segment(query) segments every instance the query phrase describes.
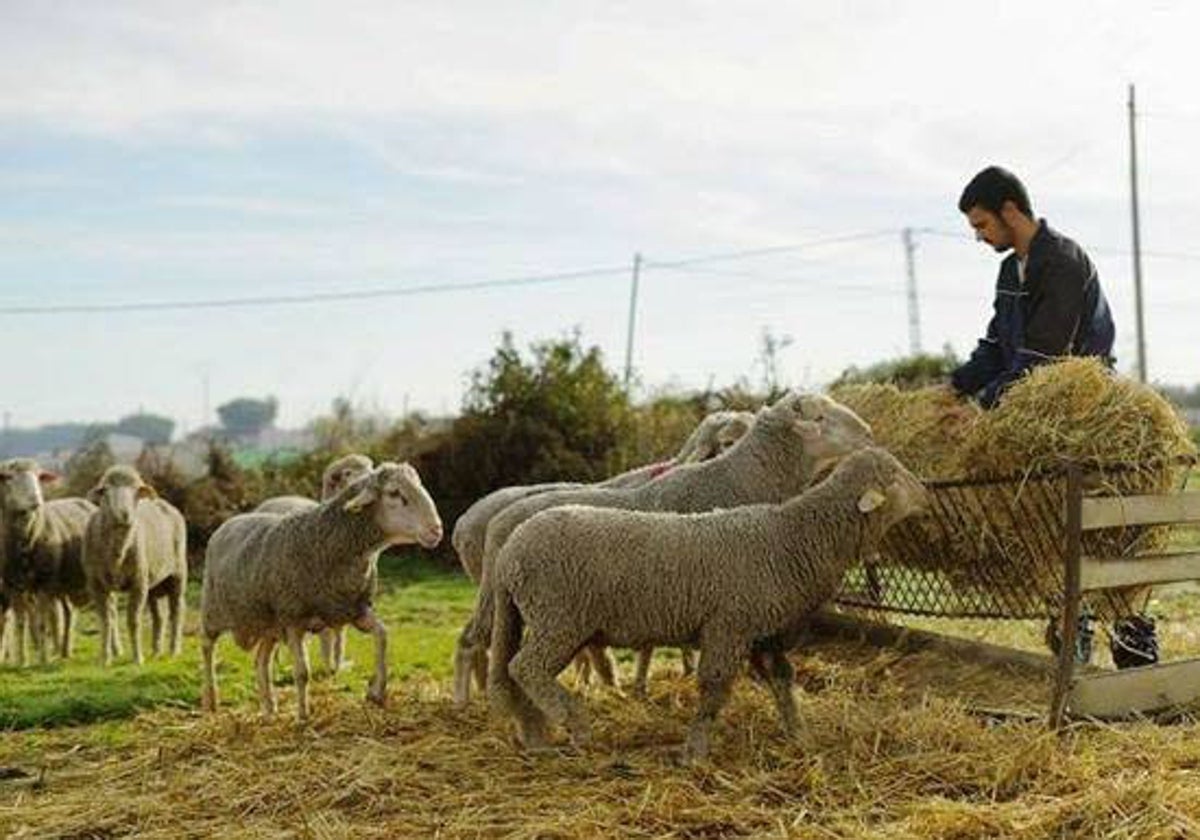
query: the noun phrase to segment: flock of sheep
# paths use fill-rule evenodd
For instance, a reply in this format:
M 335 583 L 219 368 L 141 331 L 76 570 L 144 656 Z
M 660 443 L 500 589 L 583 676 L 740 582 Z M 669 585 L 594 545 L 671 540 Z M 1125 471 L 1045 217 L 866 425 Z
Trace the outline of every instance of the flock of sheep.
M 500 489 L 478 501 L 458 519 L 452 541 L 466 573 L 479 584 L 476 608 L 459 638 L 454 663 L 454 701 L 468 702 L 472 681 L 517 722 L 520 741 L 531 750 L 546 745 L 550 725 L 563 725 L 574 745 L 586 743 L 590 727 L 582 704 L 557 679 L 573 659 L 611 685 L 615 680 L 609 645 L 638 650 L 634 691 L 643 695 L 653 647 L 679 646 L 690 670 L 692 648 L 698 648 L 699 710 L 687 738 L 687 757 L 707 755 L 710 731 L 737 674 L 747 663 L 769 688 L 786 732 L 797 727 L 788 654 L 806 617 L 835 593 L 848 566 L 872 552 L 889 526 L 925 508 L 925 488 L 888 453 L 873 445 L 870 428 L 853 412 L 825 396 L 789 394 L 757 413 L 717 412 L 704 419 L 674 458 L 589 485 L 560 483 Z M 398 544 L 438 545 L 444 533 L 437 509 L 412 466 L 349 455 L 328 465 L 319 502 L 300 497 L 277 497 L 220 525 L 206 547 L 199 628 L 203 658 L 203 706 L 214 710 L 219 703 L 213 650 L 225 631 L 253 654 L 262 712 L 275 712 L 273 653 L 282 642 L 291 650 L 300 719 L 309 714 L 306 634 L 319 633 L 327 666 L 338 669 L 346 626 L 374 635 L 375 663 L 366 698 L 382 706 L 387 692 L 387 630 L 372 610 L 379 552 Z M 100 617 L 102 661 L 122 653 L 113 593 L 128 592 L 127 621 L 133 660 L 142 662 L 140 615 L 149 606 L 155 654 L 164 648 L 161 600 L 167 600 L 172 654 L 181 646 L 187 564 L 184 519 L 129 467 L 111 467 L 86 498 L 44 500 L 41 486 L 55 478 L 31 460 L 0 462 L 0 621 L 15 622 L 16 659 L 24 663 L 26 624 L 41 662 L 50 646 L 69 657 L 73 610 L 90 602 Z

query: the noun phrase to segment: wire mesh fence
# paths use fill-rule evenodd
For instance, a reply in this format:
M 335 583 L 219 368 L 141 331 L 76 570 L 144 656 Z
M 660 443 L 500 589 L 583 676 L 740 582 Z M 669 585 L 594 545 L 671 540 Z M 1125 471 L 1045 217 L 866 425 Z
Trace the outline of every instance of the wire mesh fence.
M 964 618 L 1038 619 L 1056 615 L 1061 611 L 1067 538 L 1064 516 L 1067 494 L 1066 469 L 1048 474 L 984 480 L 933 481 L 926 484 L 932 503 L 928 515 L 904 521 L 890 530 L 877 556 L 865 559 L 848 574 L 836 601 L 842 607 L 873 612 Z M 1168 465 L 1131 465 L 1092 470 L 1087 484 L 1086 495 L 1124 495 L 1147 491 L 1148 476 L 1168 486 L 1179 485 L 1185 466 L 1178 462 Z M 1084 554 L 1123 558 L 1164 546 L 1170 530 L 1157 526 L 1107 528 L 1084 535 Z M 1145 587 L 1092 594 L 1088 607 L 1097 616 L 1108 619 L 1133 613 L 1148 594 Z

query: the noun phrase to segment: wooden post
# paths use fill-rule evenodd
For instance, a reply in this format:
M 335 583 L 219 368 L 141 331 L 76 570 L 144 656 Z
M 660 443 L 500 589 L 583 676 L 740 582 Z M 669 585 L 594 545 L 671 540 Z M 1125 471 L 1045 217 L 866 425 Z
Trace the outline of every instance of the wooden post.
M 1059 730 L 1065 719 L 1066 703 L 1074 676 L 1075 654 L 1081 596 L 1082 486 L 1081 467 L 1073 463 L 1068 467 L 1065 518 L 1065 558 L 1064 600 L 1061 619 L 1060 644 L 1058 667 L 1050 712 L 1049 724 L 1052 729 Z

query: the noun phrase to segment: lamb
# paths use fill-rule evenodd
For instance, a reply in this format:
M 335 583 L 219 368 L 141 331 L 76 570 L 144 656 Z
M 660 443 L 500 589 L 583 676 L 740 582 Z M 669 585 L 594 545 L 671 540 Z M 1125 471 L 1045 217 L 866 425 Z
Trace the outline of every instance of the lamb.
M 371 609 L 378 554 L 389 546 L 415 542 L 432 549 L 442 539 L 442 524 L 434 502 L 422 486 L 416 470 L 406 463 L 381 463 L 318 506 L 286 515 L 251 513 L 234 516 L 219 527 L 208 542 L 201 600 L 201 631 L 204 668 L 203 708 L 215 711 L 218 702 L 214 655 L 216 640 L 227 630 L 244 650 L 256 646 L 256 670 L 262 710 L 270 716 L 276 708 L 271 675 L 271 654 L 282 636 L 293 655 L 299 719 L 307 721 L 309 669 L 303 634 L 350 623 L 375 637 L 375 673 L 368 687 L 367 700 L 382 706 L 386 701 L 387 661 L 387 629 Z
M 321 501 L 332 498 L 346 485 L 372 469 L 373 463 L 369 457 L 355 452 L 336 459 L 327 465 L 322 475 Z M 322 659 L 328 672 L 335 673 L 343 668 L 346 631 L 344 627 L 322 630 L 319 635 Z M 306 497 L 293 495 L 269 498 L 258 505 L 253 512 L 285 515 L 296 511 L 309 509 L 316 506 L 317 502 Z
M 127 621 L 133 663 L 143 664 L 141 626 L 143 610 L 148 604 L 152 623 L 152 649 L 155 656 L 162 654 L 164 626 L 160 602 L 166 599 L 170 626 L 170 653 L 178 656 L 182 650 L 183 624 L 188 570 L 186 524 L 182 513 L 154 492 L 135 468 L 121 465 L 108 468 L 88 496 L 98 508 L 88 520 L 82 543 L 82 562 L 91 599 L 100 619 L 100 664 L 107 666 L 116 650 L 115 592 L 128 592 Z
M 627 488 L 640 486 L 659 477 L 677 465 L 704 461 L 726 450 L 744 435 L 753 421 L 754 414 L 743 411 L 717 411 L 709 414 L 699 423 L 672 459 L 633 469 L 610 478 L 594 486 L 613 488 Z M 581 488 L 582 484 L 562 482 L 501 488 L 479 499 L 458 518 L 452 533 L 451 541 L 464 569 L 472 580 L 479 582 L 481 578 L 486 529 L 491 518 L 508 506 L 528 496 L 559 490 Z M 614 685 L 613 664 L 603 648 L 591 648 L 588 657 L 581 657 L 580 664 L 594 667 L 603 683 Z M 471 663 L 471 669 L 481 690 L 486 682 L 486 647 L 479 646 Z M 646 666 L 639 657 L 638 685 L 644 688 L 648 657 L 645 653 Z M 690 672 L 690 657 L 684 653 L 685 671 Z M 456 673 L 456 684 L 466 676 Z
M 494 569 L 496 604 L 489 684 L 492 703 L 516 717 L 522 744 L 533 749 L 545 746 L 547 723 L 565 725 L 574 745 L 586 744 L 591 730 L 582 703 L 560 686 L 556 677 L 579 648 L 593 639 L 620 646 L 700 644 L 699 709 L 686 738 L 685 757 L 691 761 L 708 756 L 710 732 L 742 663 L 755 651 L 776 656 L 766 677 L 785 731 L 790 735 L 797 729 L 791 667 L 783 653 L 794 641 L 798 624 L 835 594 L 848 567 L 877 548 L 888 527 L 928 507 L 926 489 L 886 450 L 870 446 L 847 456 L 820 484 L 781 505 L 763 504 L 691 515 L 568 506 L 547 510 L 529 519 L 507 540 Z
M 510 505 L 493 518 L 487 527 L 481 584 L 474 613 L 461 634 L 456 651 L 454 701 L 464 704 L 469 696 L 468 667 L 478 650 L 486 648 L 490 638 L 493 608 L 490 587 L 490 567 L 501 546 L 519 524 L 541 510 L 566 504 L 648 511 L 697 512 L 762 502 L 782 502 L 804 489 L 824 465 L 872 442 L 870 427 L 855 413 L 826 396 L 789 393 L 758 413 L 749 431 L 731 449 L 707 462 L 680 466 L 649 484 L 626 490 L 591 488 L 540 494 Z
M 0 575 L 10 596 L 28 595 L 32 601 L 29 611 L 34 642 L 41 664 L 47 662 L 46 625 L 55 623 L 54 618 L 61 610 L 61 631 L 52 632 L 61 658 L 70 658 L 72 642 L 73 608 L 87 603 L 88 595 L 81 559 L 82 539 L 88 517 L 95 511 L 95 506 L 83 498 L 69 498 L 45 501 L 41 485 L 57 481 L 57 474 L 42 469 L 32 459 L 18 458 L 0 462 L 0 511 L 4 524 L 4 547 L 1 553 L 5 566 Z

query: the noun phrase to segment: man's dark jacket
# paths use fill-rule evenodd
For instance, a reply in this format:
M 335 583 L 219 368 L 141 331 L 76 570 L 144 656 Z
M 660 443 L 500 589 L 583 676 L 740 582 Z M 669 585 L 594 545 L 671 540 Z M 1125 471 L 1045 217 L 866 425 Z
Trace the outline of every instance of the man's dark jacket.
M 1111 365 L 1115 330 L 1108 304 L 1100 287 L 1095 267 L 1079 245 L 1049 227 L 1043 219 L 1029 247 L 1022 286 L 1015 252 L 1002 261 L 997 281 L 993 316 L 970 359 L 952 373 L 951 384 L 961 395 L 976 396 L 984 407 L 994 406 L 1006 387 L 1033 366 L 1063 356 L 1098 356 Z

